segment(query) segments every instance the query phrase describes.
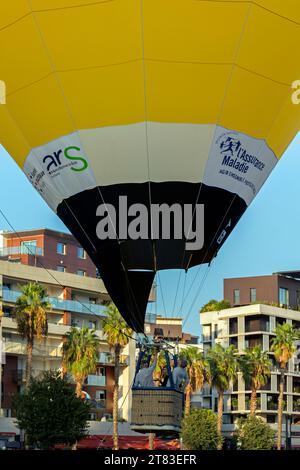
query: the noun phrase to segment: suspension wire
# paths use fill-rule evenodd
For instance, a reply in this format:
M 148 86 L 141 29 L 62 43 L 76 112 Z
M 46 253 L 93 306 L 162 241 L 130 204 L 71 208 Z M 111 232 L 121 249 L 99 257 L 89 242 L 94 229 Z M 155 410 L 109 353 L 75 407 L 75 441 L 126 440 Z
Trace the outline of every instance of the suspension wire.
M 181 278 L 183 270 L 180 270 L 179 275 L 179 277 L 176 290 L 174 300 L 172 311 L 171 317 L 172 319 L 175 315 L 175 309 L 178 293 L 180 285 Z
M 193 300 L 187 315 L 184 320 L 183 324 L 183 328 L 184 327 L 188 319 L 197 300 L 201 292 L 207 278 L 207 277 L 212 265 L 212 263 L 208 265 L 205 272 L 203 276 L 199 287 Z
M 165 316 L 166 317 L 167 317 L 167 313 L 164 297 L 162 286 L 161 276 L 160 275 L 159 270 L 157 273 L 157 277 L 159 281 L 159 283 L 161 294 L 163 305 Z
M 186 286 L 187 276 L 187 272 L 185 271 L 184 281 L 182 295 L 182 300 L 178 315 L 180 316 L 180 312 L 182 312 L 182 310 L 184 302 L 184 298 Z

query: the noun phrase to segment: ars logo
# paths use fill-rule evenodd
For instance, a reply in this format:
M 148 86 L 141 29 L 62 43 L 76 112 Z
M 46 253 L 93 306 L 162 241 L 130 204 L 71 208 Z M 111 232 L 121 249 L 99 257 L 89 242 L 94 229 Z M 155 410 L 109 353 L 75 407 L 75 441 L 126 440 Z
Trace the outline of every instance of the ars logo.
M 79 166 L 73 162 L 73 166 L 71 166 L 71 170 L 77 172 L 81 172 L 88 168 L 88 163 L 86 159 L 81 155 L 77 153 L 81 151 L 80 147 L 74 146 L 69 146 L 64 149 L 60 149 L 54 152 L 43 157 L 43 162 L 47 165 L 46 167 L 49 174 L 55 169 L 59 169 L 64 162 L 63 159 L 65 158 L 72 161 L 80 164 Z

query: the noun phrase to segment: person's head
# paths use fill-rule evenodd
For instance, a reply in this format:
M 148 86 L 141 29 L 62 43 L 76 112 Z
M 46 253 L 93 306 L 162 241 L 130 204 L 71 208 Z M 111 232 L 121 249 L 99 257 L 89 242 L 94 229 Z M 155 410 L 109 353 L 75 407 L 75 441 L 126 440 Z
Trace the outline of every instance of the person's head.
M 184 359 L 180 359 L 179 362 L 179 366 L 182 368 L 186 368 L 187 366 L 187 361 Z
M 168 375 L 168 371 L 166 366 L 164 366 L 161 371 L 163 377 L 164 377 Z
M 144 360 L 145 361 L 142 361 L 141 365 L 141 369 L 148 368 L 149 366 L 148 361 Z

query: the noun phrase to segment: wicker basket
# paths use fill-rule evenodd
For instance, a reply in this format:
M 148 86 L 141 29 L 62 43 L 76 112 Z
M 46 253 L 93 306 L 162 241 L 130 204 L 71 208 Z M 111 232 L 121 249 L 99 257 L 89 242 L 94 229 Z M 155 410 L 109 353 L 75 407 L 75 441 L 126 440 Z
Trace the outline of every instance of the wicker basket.
M 171 431 L 180 432 L 180 423 L 182 418 L 183 398 L 182 392 L 173 389 L 163 388 L 159 388 L 155 389 L 132 389 L 132 404 L 131 425 L 131 429 L 139 431 Z

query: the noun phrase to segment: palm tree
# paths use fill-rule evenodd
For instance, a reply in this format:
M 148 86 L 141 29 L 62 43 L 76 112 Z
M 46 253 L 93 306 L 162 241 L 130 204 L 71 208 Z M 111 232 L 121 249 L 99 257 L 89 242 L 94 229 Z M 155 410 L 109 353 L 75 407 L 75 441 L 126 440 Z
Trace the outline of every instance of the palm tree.
M 237 365 L 236 350 L 233 345 L 225 348 L 218 344 L 208 351 L 206 359 L 208 360 L 210 379 L 212 384 L 217 390 L 218 394 L 217 429 L 221 437 L 223 413 L 224 392 L 229 389 L 231 382 L 236 380 L 237 376 Z M 221 444 L 219 446 L 220 449 Z
M 281 450 L 282 417 L 283 411 L 283 399 L 285 379 L 285 373 L 289 361 L 292 357 L 296 349 L 295 341 L 296 341 L 300 338 L 299 330 L 296 330 L 292 325 L 285 323 L 277 326 L 274 332 L 276 336 L 271 340 L 271 348 L 274 352 L 275 357 L 279 365 L 280 371 L 281 372 L 280 379 L 279 389 L 278 406 L 278 421 L 277 444 L 277 450 Z
M 63 345 L 63 366 L 64 370 L 69 372 L 73 377 L 76 383 L 76 393 L 77 397 L 81 397 L 83 384 L 88 375 L 95 372 L 98 360 L 99 344 L 99 339 L 94 330 L 90 330 L 89 328 L 85 327 L 80 328 L 72 327 L 70 331 L 66 333 Z
M 185 391 L 186 398 L 185 401 L 185 416 L 189 415 L 191 406 L 191 395 L 196 392 L 202 389 L 204 384 L 205 380 L 209 381 L 209 378 L 207 372 L 208 367 L 207 362 L 202 354 L 197 347 L 189 347 L 180 352 L 180 358 L 187 361 L 187 371 L 189 378 L 189 384 L 186 386 Z
M 247 350 L 244 355 L 240 357 L 239 363 L 239 367 L 242 373 L 245 383 L 251 385 L 250 411 L 250 415 L 255 415 L 256 410 L 257 406 L 257 392 L 261 387 L 267 383 L 268 377 L 270 377 L 271 371 L 272 363 L 266 351 L 262 351 L 261 347 L 259 345 L 254 347 L 250 350 Z
M 47 312 L 51 306 L 46 298 L 47 294 L 46 290 L 43 286 L 36 282 L 21 286 L 21 295 L 17 298 L 15 307 L 12 313 L 14 319 L 17 323 L 17 329 L 22 338 L 26 339 L 27 345 L 26 382 L 26 388 L 29 384 L 32 371 L 32 356 L 35 336 L 39 341 L 44 336 L 46 336 L 48 331 Z
M 115 365 L 114 372 L 113 410 L 113 431 L 114 449 L 118 451 L 118 405 L 119 383 L 119 375 L 120 373 L 119 368 L 121 348 L 127 345 L 132 334 L 132 331 L 122 317 L 114 304 L 110 304 L 105 311 L 106 317 L 102 321 L 103 330 L 110 348 L 114 350 Z

